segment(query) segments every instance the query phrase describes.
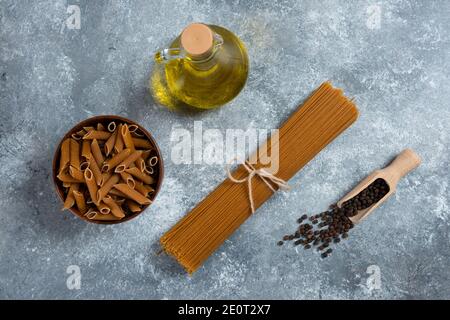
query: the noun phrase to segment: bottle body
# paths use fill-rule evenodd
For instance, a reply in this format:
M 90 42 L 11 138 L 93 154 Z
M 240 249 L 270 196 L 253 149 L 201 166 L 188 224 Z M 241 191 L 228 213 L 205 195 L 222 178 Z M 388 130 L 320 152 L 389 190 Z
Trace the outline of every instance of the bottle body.
M 157 102 L 173 109 L 179 109 L 187 106 L 202 109 L 210 109 L 218 107 L 228 102 L 238 95 L 244 86 L 248 76 L 249 63 L 246 48 L 239 38 L 226 29 L 218 26 L 210 25 L 208 27 L 217 35 L 216 42 L 210 54 L 200 59 L 181 55 L 182 47 L 180 37 L 173 41 L 169 49 L 181 51 L 179 57 L 168 59 L 161 58 L 161 53 L 157 53 L 155 57 L 156 63 L 150 81 L 150 86 L 153 96 Z

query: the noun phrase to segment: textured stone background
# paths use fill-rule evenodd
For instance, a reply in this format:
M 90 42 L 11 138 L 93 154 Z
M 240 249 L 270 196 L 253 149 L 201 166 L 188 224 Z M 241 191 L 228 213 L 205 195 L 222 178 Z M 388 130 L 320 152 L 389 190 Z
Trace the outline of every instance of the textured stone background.
M 104 1 L 0 1 L 0 298 L 281 298 L 285 299 L 324 298 L 450 298 L 449 130 L 450 68 L 450 2 L 438 0 L 344 1 Z M 203 128 L 276 128 L 317 85 L 328 78 L 355 98 L 362 114 L 359 120 L 290 181 L 294 188 L 293 192 L 275 195 L 221 247 L 194 276 L 188 277 L 168 256 L 155 256 L 158 238 L 222 180 L 226 175 L 220 166 L 196 165 L 174 165 L 170 160 L 170 131 L 177 126 L 192 130 L 194 120 L 203 120 Z M 137 121 L 151 131 L 159 143 L 166 161 L 165 181 L 156 203 L 138 219 L 118 226 L 101 226 L 88 224 L 61 210 L 61 204 L 54 191 L 51 179 L 51 160 L 56 144 L 66 130 L 82 119 L 99 114 L 119 114 Z M 148 95 L 147 86 L 154 51 L 165 45 L 193 20 L 222 25 L 237 33 L 247 45 L 251 61 L 251 73 L 244 91 L 230 104 L 219 110 L 198 115 L 174 114 L 156 105 Z M 290 246 L 279 248 L 274 244 L 285 233 L 291 231 L 300 212 L 319 212 L 343 195 L 372 170 L 381 167 L 405 147 L 412 147 L 423 157 L 423 165 L 399 183 L 397 193 L 363 224 L 354 229 L 349 240 L 340 246 L 330 258 L 322 261 L 315 252 L 306 252 Z M 69 4 L 78 4 L 81 10 L 81 30 L 64 29 Z M 366 285 L 369 265 L 378 265 L 381 271 L 382 289 L 369 292 Z M 79 265 L 82 275 L 81 290 L 67 290 L 68 265 Z

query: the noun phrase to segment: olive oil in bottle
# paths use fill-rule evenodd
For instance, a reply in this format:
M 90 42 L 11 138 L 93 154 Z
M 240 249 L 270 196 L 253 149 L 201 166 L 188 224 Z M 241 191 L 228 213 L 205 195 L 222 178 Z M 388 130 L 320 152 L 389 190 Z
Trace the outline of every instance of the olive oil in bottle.
M 153 96 L 157 102 L 170 108 L 176 110 L 188 107 L 203 109 L 212 109 L 223 105 L 236 97 L 245 85 L 248 75 L 249 64 L 247 51 L 244 45 L 238 37 L 226 29 L 218 26 L 195 23 L 188 26 L 177 39 L 173 41 L 169 48 L 155 53 L 155 66 L 150 79 L 150 87 Z

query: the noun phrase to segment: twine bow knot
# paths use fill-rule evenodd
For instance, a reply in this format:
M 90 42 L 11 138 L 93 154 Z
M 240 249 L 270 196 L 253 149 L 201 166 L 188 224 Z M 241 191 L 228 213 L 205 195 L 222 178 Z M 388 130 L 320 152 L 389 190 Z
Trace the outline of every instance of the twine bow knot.
M 255 212 L 253 196 L 252 189 L 252 180 L 254 176 L 260 177 L 263 182 L 275 193 L 277 190 L 272 186 L 275 185 L 280 189 L 289 191 L 290 187 L 287 182 L 275 176 L 263 168 L 256 169 L 255 167 L 246 160 L 242 163 L 243 167 L 247 170 L 248 176 L 242 179 L 237 179 L 232 176 L 229 165 L 226 169 L 228 177 L 232 182 L 237 183 L 243 183 L 247 182 L 248 186 L 248 192 L 251 209 L 252 213 Z

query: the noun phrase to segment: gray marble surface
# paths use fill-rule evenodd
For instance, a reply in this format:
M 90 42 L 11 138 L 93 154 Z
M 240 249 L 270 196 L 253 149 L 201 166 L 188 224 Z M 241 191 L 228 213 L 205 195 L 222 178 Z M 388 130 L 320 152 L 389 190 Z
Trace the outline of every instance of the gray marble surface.
M 328 1 L 58 1 L 0 1 L 0 298 L 172 298 L 359 299 L 450 298 L 450 290 L 449 103 L 450 97 L 450 2 L 438 0 Z M 220 165 L 176 165 L 170 160 L 171 146 L 170 136 L 175 127 L 192 130 L 194 120 L 202 120 L 204 128 L 277 128 L 315 87 L 327 78 L 355 99 L 361 113 L 359 120 L 322 152 L 291 180 L 293 191 L 275 195 L 223 245 L 196 274 L 189 278 L 168 256 L 156 256 L 158 238 L 224 179 L 225 173 Z M 56 144 L 67 129 L 83 119 L 97 114 L 116 114 L 131 118 L 150 130 L 158 141 L 165 159 L 165 180 L 160 194 L 153 206 L 135 220 L 117 226 L 102 226 L 85 223 L 68 212 L 60 212 L 61 203 L 54 191 L 51 176 L 51 161 Z M 189 22 L 198 21 L 225 26 L 240 36 L 248 48 L 251 64 L 251 71 L 246 87 L 236 99 L 219 110 L 195 115 L 176 114 L 156 105 L 148 94 L 147 83 L 153 65 L 152 52 L 169 43 Z M 353 230 L 348 241 L 338 247 L 330 259 L 322 260 L 317 254 L 289 246 L 278 248 L 275 241 L 294 228 L 296 218 L 303 212 L 320 212 L 343 195 L 371 171 L 385 165 L 405 147 L 413 148 L 423 157 L 423 165 L 400 182 L 397 193 L 364 223 Z M 78 5 L 81 13 L 81 29 L 70 29 L 66 25 L 68 5 Z M 81 273 L 81 288 L 70 290 L 66 284 L 70 265 L 79 266 Z M 374 289 L 368 285 L 371 270 L 380 270 L 381 287 Z

